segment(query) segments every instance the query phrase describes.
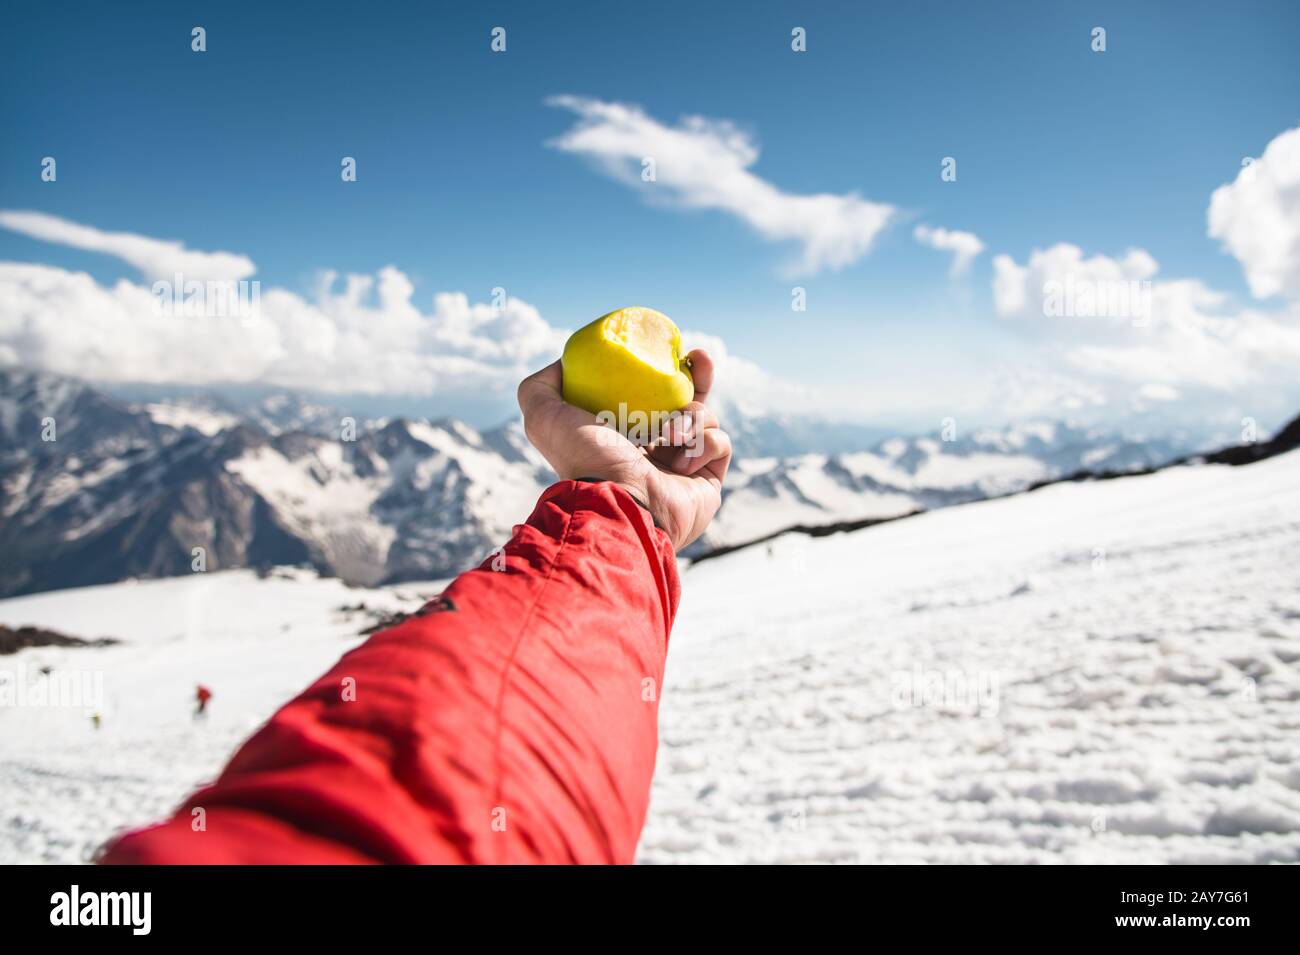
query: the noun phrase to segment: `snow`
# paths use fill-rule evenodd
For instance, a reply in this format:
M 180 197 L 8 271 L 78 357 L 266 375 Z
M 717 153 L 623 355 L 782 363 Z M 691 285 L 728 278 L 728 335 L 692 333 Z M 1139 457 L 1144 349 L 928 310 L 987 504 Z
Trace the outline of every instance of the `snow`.
M 236 747 L 286 701 L 363 639 L 357 633 L 373 621 L 367 614 L 339 610 L 362 602 L 374 609 L 409 609 L 443 589 L 440 583 L 405 585 L 380 591 L 348 588 L 339 581 L 296 570 L 280 571 L 265 580 L 242 570 L 39 594 L 0 602 L 0 622 L 12 626 L 35 622 L 72 635 L 117 637 L 123 644 L 100 649 L 36 648 L 0 658 L 0 674 L 14 684 L 21 664 L 29 685 L 44 665 L 61 675 L 101 675 L 104 697 L 98 706 L 0 707 L 0 862 L 81 862 L 115 831 L 167 815 L 192 788 L 214 778 Z M 192 719 L 194 691 L 201 682 L 214 692 L 209 715 L 202 722 Z M 91 710 L 101 713 L 101 729 L 92 728 Z
M 651 811 L 640 854 L 644 862 L 1300 862 L 1300 453 L 1241 468 L 1186 468 L 1109 482 L 1056 485 L 1027 495 L 951 508 L 846 535 L 816 540 L 794 535 L 692 567 L 674 633 L 661 709 L 661 747 Z
M 10 517 L 26 506 L 28 502 L 28 494 L 34 470 L 29 462 L 20 467 L 16 468 L 8 475 L 8 482 L 0 485 L 4 492 L 3 500 L 0 500 L 0 515 L 6 518 Z
M 733 460 L 732 467 L 737 475 L 746 477 L 760 475 L 768 473 L 778 466 L 781 460 L 775 456 L 744 458 Z M 731 476 L 729 471 L 729 481 Z
M 869 479 L 905 491 L 977 488 L 992 494 L 1018 489 L 1049 476 L 1049 467 L 1042 461 L 1029 455 L 988 453 L 945 453 L 940 445 L 926 441 L 929 452 L 912 474 L 890 459 L 870 452 L 858 452 L 841 455 L 837 459 L 845 469 L 856 477 Z
M 1092 468 L 1116 452 L 1117 445 L 1109 444 L 1090 449 L 1084 452 L 1081 457 L 1081 464 L 1086 468 Z
M 839 463 L 850 473 L 858 478 L 867 478 L 882 484 L 903 488 L 913 487 L 913 477 L 908 471 L 897 465 L 894 460 L 899 454 L 890 454 L 885 458 L 871 452 L 854 452 L 838 456 Z
M 980 453 L 960 455 L 938 453 L 928 457 L 917 471 L 914 478 L 916 486 L 932 488 L 951 489 L 974 486 L 989 494 L 1004 493 L 1048 477 L 1048 469 L 1044 462 L 1026 455 L 1009 455 Z
M 686 569 L 662 696 L 660 749 L 650 815 L 639 854 L 643 862 L 1300 862 L 1300 452 L 1241 468 L 1187 467 L 1105 482 L 1054 485 L 1029 494 L 950 508 L 826 539 L 792 534 Z M 0 862 L 77 861 L 116 830 L 159 817 L 219 769 L 239 741 L 355 643 L 369 616 L 339 610 L 345 605 L 413 609 L 437 584 L 366 590 L 296 571 L 265 579 L 233 571 L 30 596 L 0 602 L 0 623 L 41 624 L 82 637 L 113 636 L 128 642 L 103 649 L 39 648 L 0 658 L 0 670 L 103 671 L 105 694 L 99 731 L 79 707 L 0 708 Z M 192 694 L 199 681 L 216 692 L 208 720 L 191 720 Z
M 226 462 L 226 470 L 238 476 L 274 506 L 281 518 L 294 532 L 319 544 L 346 579 L 370 583 L 383 575 L 385 558 L 396 536 L 396 529 L 372 519 L 370 510 L 384 488 L 383 459 L 376 461 L 381 476 L 371 479 L 359 477 L 346 462 L 341 444 L 325 442 L 293 461 L 268 446 L 250 449 L 240 457 Z
M 189 427 L 206 436 L 211 436 L 240 423 L 240 419 L 236 414 L 218 412 L 211 409 L 178 402 L 158 402 L 145 405 L 143 409 L 156 424 L 177 429 Z
M 889 518 L 923 508 L 937 491 L 979 497 L 1009 493 L 1051 476 L 1049 466 L 1039 459 L 1028 455 L 978 452 L 944 453 L 941 443 L 921 438 L 916 444 L 925 453 L 910 471 L 901 464 L 897 448 L 881 453 L 866 451 L 838 455 L 808 454 L 778 460 L 769 458 L 740 463 L 730 483 L 722 508 L 709 530 L 706 542 L 710 548 L 745 542 L 798 525 L 814 526 L 870 518 Z
M 855 490 L 835 478 L 826 468 L 827 460 L 824 455 L 806 455 L 784 460 L 781 472 L 782 479 L 772 486 L 756 484 L 773 471 L 769 468 L 743 471 L 740 481 L 729 490 L 722 507 L 709 530 L 708 541 L 711 547 L 748 541 L 798 525 L 819 525 L 868 517 L 890 517 L 917 509 L 917 500 L 908 494 L 884 490 Z M 901 479 L 910 482 L 910 476 L 902 473 Z
M 1034 441 L 1044 444 L 1049 444 L 1056 440 L 1058 428 L 1054 422 L 1029 422 L 1008 428 L 1005 432 L 986 430 L 975 434 L 975 441 L 999 448 L 1007 448 L 1022 449 Z
M 488 525 L 500 532 L 508 532 L 510 527 L 528 518 L 543 488 L 535 479 L 530 469 L 508 461 L 495 452 L 485 449 L 480 435 L 459 422 L 453 423 L 451 430 L 422 422 L 410 422 L 407 429 L 413 438 L 442 453 L 446 457 L 435 462 L 426 462 L 425 467 L 441 466 L 446 459 L 453 460 L 470 481 L 467 503 Z M 420 474 L 416 482 L 416 487 L 428 487 L 430 475 Z
M 906 452 L 908 447 L 906 441 L 901 438 L 891 438 L 881 444 L 881 449 L 889 458 L 897 458 Z
M 977 434 L 972 443 L 956 444 L 926 437 L 884 440 L 875 449 L 830 455 L 811 453 L 783 458 L 741 459 L 732 470 L 721 510 L 698 549 L 704 550 L 747 542 L 799 525 L 827 525 L 840 522 L 886 518 L 966 500 L 1007 494 L 1078 468 L 1076 451 L 1066 451 L 1063 465 L 1055 452 L 1022 450 L 1031 440 L 1041 441 L 1058 437 L 1055 425 L 1029 424 L 1013 430 Z

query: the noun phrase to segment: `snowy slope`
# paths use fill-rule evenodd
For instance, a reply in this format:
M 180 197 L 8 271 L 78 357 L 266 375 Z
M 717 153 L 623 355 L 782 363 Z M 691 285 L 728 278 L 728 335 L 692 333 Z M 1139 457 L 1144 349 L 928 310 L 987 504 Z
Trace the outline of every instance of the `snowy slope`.
M 1029 494 L 947 509 L 851 534 L 816 539 L 792 535 L 687 569 L 663 694 L 658 771 L 641 857 L 645 861 L 1300 862 L 1300 455 L 1299 451 L 1244 467 L 1190 467 L 1105 482 L 1057 485 Z M 98 669 L 106 675 L 103 725 L 95 731 L 83 709 L 0 709 L 0 861 L 75 861 L 118 828 L 157 817 L 218 770 L 238 741 L 355 643 L 369 616 L 340 607 L 415 608 L 436 584 L 363 591 L 299 572 L 266 580 L 239 571 L 28 596 L 0 602 L 0 624 L 40 624 L 83 637 L 115 636 L 128 642 L 103 649 L 31 649 L 0 659 L 0 668 Z M 216 691 L 208 721 L 190 720 L 191 693 L 200 680 Z
M 354 589 L 306 571 L 284 570 L 260 580 L 252 571 L 229 571 L 40 594 L 0 602 L 0 622 L 46 620 L 64 633 L 113 636 L 125 642 L 105 649 L 35 648 L 0 658 L 0 675 L 15 682 L 22 664 L 24 681 L 31 685 L 43 665 L 63 676 L 102 673 L 101 706 L 0 707 L 0 862 L 83 862 L 100 842 L 120 828 L 166 814 L 195 786 L 215 776 L 236 747 L 280 706 L 364 638 L 357 634 L 373 620 L 369 612 L 341 609 L 364 603 L 369 610 L 410 609 L 441 590 L 442 584 L 412 584 L 380 591 Z M 195 688 L 201 682 L 214 692 L 209 715 L 202 722 L 192 719 Z M 91 709 L 101 712 L 101 728 L 92 728 Z M 94 679 L 79 683 L 94 696 Z
M 793 534 L 692 568 L 673 638 L 661 712 L 661 747 L 650 820 L 640 852 L 644 861 L 1300 862 L 1300 451 L 1242 468 L 1184 468 L 1109 482 L 1055 485 L 1033 493 L 952 508 L 846 535 L 815 540 Z

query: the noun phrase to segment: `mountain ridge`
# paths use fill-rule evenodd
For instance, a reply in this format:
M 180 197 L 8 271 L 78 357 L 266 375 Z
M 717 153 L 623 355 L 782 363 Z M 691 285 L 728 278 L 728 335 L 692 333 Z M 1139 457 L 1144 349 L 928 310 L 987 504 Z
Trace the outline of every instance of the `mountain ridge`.
M 170 576 L 204 570 L 301 564 L 363 586 L 451 576 L 487 557 L 527 515 L 554 475 L 515 422 L 481 431 L 451 417 L 351 419 L 318 401 L 291 393 L 264 394 L 241 400 L 208 393 L 130 403 L 74 379 L 0 368 L 0 597 L 136 577 Z M 987 428 L 946 442 L 933 435 L 887 438 L 850 452 L 807 452 L 788 456 L 742 453 L 735 461 L 719 515 L 705 537 L 683 553 L 690 558 L 794 527 L 868 521 L 989 497 L 1074 471 L 1084 460 L 1132 471 L 1177 456 L 1177 445 L 1128 440 L 1063 422 L 1036 422 L 999 431 Z M 739 447 L 796 446 L 791 421 L 739 420 Z M 45 420 L 54 419 L 54 441 L 40 440 Z
M 1156 466 L 1127 470 L 1100 470 L 1081 469 L 1066 475 L 1036 482 L 1026 487 L 982 498 L 988 500 L 1028 493 L 1059 484 L 1108 480 L 1153 474 L 1177 466 L 1212 464 L 1243 466 L 1300 448 L 1300 415 L 1296 416 L 1267 441 L 1226 447 L 1214 452 L 1185 455 Z M 927 513 L 931 509 L 919 508 L 892 516 L 874 517 L 812 525 L 795 524 L 749 540 L 723 545 L 707 550 L 692 557 L 693 563 L 699 563 L 771 541 L 785 534 L 800 534 L 815 538 L 850 532 Z

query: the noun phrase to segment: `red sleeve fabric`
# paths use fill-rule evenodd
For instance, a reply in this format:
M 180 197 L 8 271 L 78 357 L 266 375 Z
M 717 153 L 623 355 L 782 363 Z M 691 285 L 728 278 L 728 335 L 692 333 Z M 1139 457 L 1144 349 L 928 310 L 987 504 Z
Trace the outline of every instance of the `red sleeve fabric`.
M 103 863 L 630 863 L 646 816 L 657 745 L 657 711 L 668 640 L 680 593 L 672 544 L 627 492 L 613 484 L 567 481 L 551 486 L 503 550 L 456 580 L 420 613 L 369 639 L 280 711 L 240 749 L 214 784 L 195 793 L 168 822 L 127 835 L 107 848 Z

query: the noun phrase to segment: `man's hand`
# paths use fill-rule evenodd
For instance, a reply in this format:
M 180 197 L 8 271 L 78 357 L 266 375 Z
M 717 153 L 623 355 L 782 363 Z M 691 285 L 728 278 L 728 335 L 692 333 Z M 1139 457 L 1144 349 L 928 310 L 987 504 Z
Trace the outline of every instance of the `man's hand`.
M 648 449 L 640 448 L 611 427 L 599 423 L 595 416 L 562 400 L 562 369 L 559 360 L 521 381 L 517 395 L 527 435 L 561 479 L 596 478 L 618 483 L 649 509 L 657 525 L 665 531 L 678 551 L 699 537 L 707 527 L 721 503 L 721 489 L 732 454 L 730 440 L 705 402 L 713 380 L 713 362 L 703 350 L 694 350 L 689 356 L 695 389 L 694 400 L 668 421 L 660 444 Z

